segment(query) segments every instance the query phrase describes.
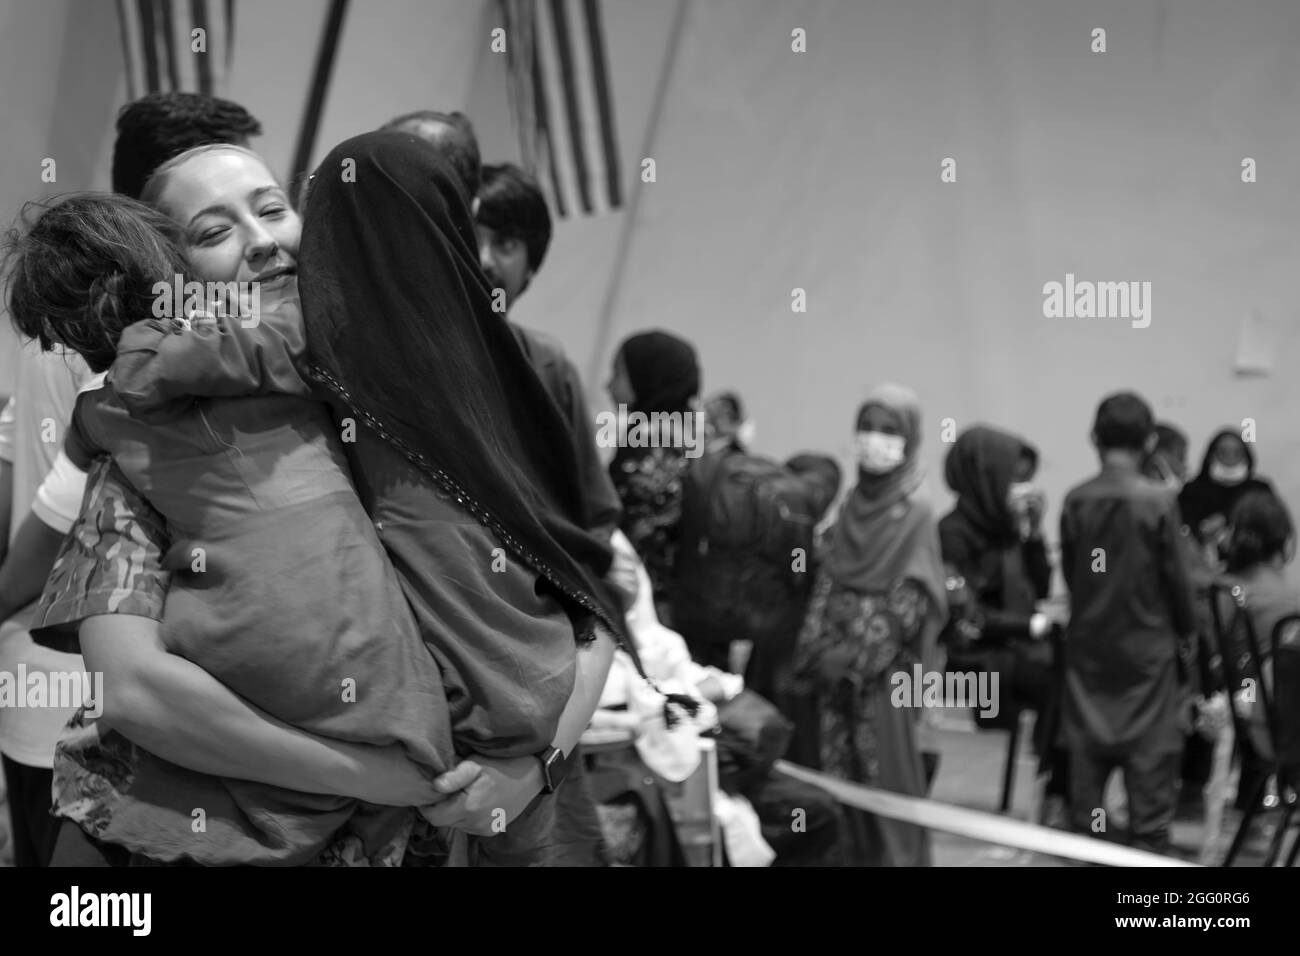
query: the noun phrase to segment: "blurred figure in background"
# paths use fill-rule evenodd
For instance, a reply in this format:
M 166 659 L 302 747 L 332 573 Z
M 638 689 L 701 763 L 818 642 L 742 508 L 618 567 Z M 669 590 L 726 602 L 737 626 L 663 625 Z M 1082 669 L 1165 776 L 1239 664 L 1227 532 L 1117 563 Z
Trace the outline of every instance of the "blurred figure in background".
M 1169 488 L 1176 493 L 1181 491 L 1186 482 L 1188 442 L 1185 433 L 1170 423 L 1158 422 L 1155 427 L 1156 446 L 1143 465 L 1143 475 Z
M 710 433 L 710 442 L 728 442 L 742 452 L 750 452 L 756 434 L 756 429 L 753 421 L 746 417 L 744 406 L 740 396 L 733 391 L 724 391 L 711 396 L 705 403 L 704 409 Z
M 1250 490 L 1273 490 L 1266 480 L 1255 477 L 1255 456 L 1238 431 L 1227 427 L 1211 438 L 1198 475 L 1183 487 L 1177 499 L 1183 522 L 1188 525 L 1195 540 L 1206 552 L 1207 562 L 1218 568 L 1226 552 L 1228 515 L 1239 498 Z
M 1167 852 L 1184 741 L 1187 674 L 1182 666 L 1182 645 L 1196 630 L 1192 587 L 1179 536 L 1179 516 L 1171 495 L 1142 478 L 1141 466 L 1156 444 L 1151 409 L 1138 395 L 1127 392 L 1108 396 L 1097 409 L 1092 436 L 1102 466 L 1098 475 L 1070 490 L 1063 504 L 1060 523 L 1062 573 L 1070 596 L 1063 707 L 1063 734 L 1070 751 L 1070 814 L 1075 831 L 1091 835 L 1109 774 L 1115 767 L 1123 767 L 1132 845 L 1157 853 Z
M 975 711 L 976 725 L 1006 729 L 1022 707 L 1036 711 L 1034 742 L 1042 773 L 1049 775 L 1046 794 L 1051 803 L 1066 801 L 1066 754 L 1053 744 L 1059 724 L 1058 694 L 1056 684 L 1048 618 L 1035 608 L 1049 594 L 1052 570 L 1042 532 L 1045 497 L 1033 482 L 1038 466 L 1038 451 L 1024 439 L 994 428 L 977 425 L 960 434 L 945 460 L 945 478 L 958 499 L 952 511 L 939 522 L 939 531 L 949 583 L 952 616 L 945 636 L 948 649 L 947 670 L 999 673 L 999 685 L 1011 700 L 992 718 Z
M 112 190 L 138 200 L 146 183 L 159 166 L 196 146 L 219 143 L 249 147 L 249 139 L 262 134 L 261 123 L 239 104 L 206 94 L 183 92 L 155 92 L 124 106 L 117 119 L 112 164 Z
M 758 651 L 750 657 L 745 675 L 747 684 L 774 703 L 794 723 L 794 731 L 786 758 L 794 763 L 816 769 L 820 767 L 819 714 L 816 697 L 800 693 L 793 674 L 793 655 L 798 633 L 797 628 L 788 643 L 769 652 Z M 813 453 L 802 453 L 785 462 L 786 469 L 806 480 L 811 490 L 813 512 L 817 519 L 805 580 L 807 584 L 798 597 L 805 610 L 818 572 L 829 556 L 831 529 L 836 516 L 834 506 L 841 489 L 843 474 L 839 463 L 831 456 Z
M 646 567 L 659 620 L 672 628 L 671 588 L 682 512 L 682 479 L 689 463 L 681 435 L 673 436 L 668 429 L 652 435 L 649 426 L 629 427 L 608 468 L 623 509 L 621 528 Z M 631 335 L 617 349 L 607 389 L 620 413 L 632 414 L 678 416 L 684 422 L 696 413 L 700 383 L 700 368 L 694 347 L 682 338 L 664 331 L 655 330 Z
M 909 795 L 925 796 L 928 786 L 916 738 L 917 710 L 893 705 L 891 689 L 895 672 L 910 675 L 913 663 L 924 661 L 947 616 L 945 582 L 937 528 L 917 453 L 921 436 L 921 411 L 915 393 L 899 385 L 884 385 L 873 391 L 857 412 L 858 482 L 842 506 L 833 530 L 829 554 L 815 582 L 807 616 L 798 638 L 794 667 L 797 681 L 818 700 L 821 768 L 832 775 Z M 849 865 L 925 866 L 931 863 L 929 835 L 924 828 L 882 819 L 857 811 L 845 811 Z
M 382 126 L 381 130 L 408 133 L 429 142 L 452 167 L 465 187 L 467 200 L 472 203 L 480 188 L 481 160 L 476 134 L 468 117 L 457 111 L 447 113 L 431 110 L 417 110 L 394 118 Z

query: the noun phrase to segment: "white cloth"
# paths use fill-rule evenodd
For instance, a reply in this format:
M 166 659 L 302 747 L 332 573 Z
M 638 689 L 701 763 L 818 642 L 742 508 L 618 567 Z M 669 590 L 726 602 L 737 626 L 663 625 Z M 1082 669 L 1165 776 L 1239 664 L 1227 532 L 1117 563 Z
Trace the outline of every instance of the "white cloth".
M 13 465 L 10 544 L 30 511 L 54 530 L 66 534 L 80 510 L 86 477 L 62 454 L 62 444 L 78 391 L 92 376 L 79 356 L 69 353 L 41 353 L 35 343 L 27 343 L 20 354 L 13 395 L 0 415 L 0 458 Z M 26 766 L 52 768 L 55 742 L 76 708 L 48 707 L 0 707 L 0 752 Z M 29 680 L 44 671 L 47 682 L 54 673 L 84 672 L 81 655 L 59 653 L 33 643 L 28 629 L 34 607 L 28 607 L 0 626 L 0 671 L 15 681 L 21 664 Z
M 763 837 L 758 815 L 748 800 L 741 796 L 718 791 L 715 797 L 715 816 L 721 826 L 728 859 L 733 867 L 768 867 L 775 860 L 776 853 Z

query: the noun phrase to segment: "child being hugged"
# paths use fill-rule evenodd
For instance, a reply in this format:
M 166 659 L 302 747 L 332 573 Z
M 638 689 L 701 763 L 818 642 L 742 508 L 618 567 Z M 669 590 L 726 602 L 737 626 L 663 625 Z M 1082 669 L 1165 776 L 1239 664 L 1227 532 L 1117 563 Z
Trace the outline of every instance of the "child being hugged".
M 422 640 L 391 564 L 354 489 L 336 428 L 294 367 L 305 346 L 293 255 L 281 249 L 281 262 L 262 272 L 251 316 L 228 302 L 213 315 L 156 316 L 157 290 L 186 274 L 175 225 L 160 212 L 120 196 L 73 195 L 43 212 L 15 242 L 9 307 L 17 328 L 49 349 L 59 343 L 80 352 L 96 375 L 79 396 L 65 446 L 69 459 L 83 468 L 105 454 L 166 520 L 172 544 L 162 563 L 172 573 L 162 625 L 166 645 L 272 716 L 313 734 L 353 743 L 401 747 L 431 780 L 454 764 L 448 708 L 438 665 Z M 302 865 L 340 850 L 371 865 L 399 865 L 418 813 L 411 807 L 388 807 L 195 773 L 144 753 L 133 776 L 108 774 L 109 760 L 72 762 L 61 745 L 55 772 L 55 812 L 75 820 L 93 836 L 162 862 L 190 861 L 204 865 Z M 72 777 L 98 774 L 109 798 L 91 814 L 62 797 Z M 193 827 L 195 807 L 204 809 L 205 828 Z M 75 733 L 100 733 L 92 722 Z

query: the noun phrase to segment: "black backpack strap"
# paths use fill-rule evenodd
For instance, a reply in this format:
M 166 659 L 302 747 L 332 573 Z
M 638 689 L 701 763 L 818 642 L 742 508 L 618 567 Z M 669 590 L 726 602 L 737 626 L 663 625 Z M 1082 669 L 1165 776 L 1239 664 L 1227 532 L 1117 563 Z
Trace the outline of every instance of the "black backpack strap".
M 692 522 L 698 533 L 698 539 L 690 544 L 698 550 L 701 541 L 707 541 L 706 529 L 708 518 L 709 508 L 726 473 L 729 460 L 736 451 L 732 446 L 706 454 L 693 468 L 698 469 L 707 465 L 701 486 L 702 491 L 694 505 Z

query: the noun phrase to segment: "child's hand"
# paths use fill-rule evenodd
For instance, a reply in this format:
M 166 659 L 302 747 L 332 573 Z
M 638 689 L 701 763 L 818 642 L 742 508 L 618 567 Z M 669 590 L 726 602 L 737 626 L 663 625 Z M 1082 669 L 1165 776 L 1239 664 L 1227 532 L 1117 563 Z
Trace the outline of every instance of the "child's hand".
M 478 835 L 489 836 L 500 832 L 526 808 L 542 789 L 544 783 L 540 761 L 534 756 L 511 758 L 491 758 L 476 755 L 472 760 L 463 762 L 454 772 L 471 773 L 467 765 L 482 769 L 465 788 L 458 790 L 438 804 L 419 808 L 422 815 L 433 826 L 454 828 Z
M 435 778 L 433 786 L 437 796 L 428 805 L 440 803 L 470 786 L 482 773 L 482 768 L 472 760 L 465 760 L 452 769 Z

